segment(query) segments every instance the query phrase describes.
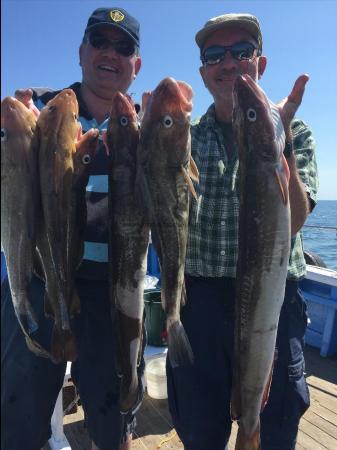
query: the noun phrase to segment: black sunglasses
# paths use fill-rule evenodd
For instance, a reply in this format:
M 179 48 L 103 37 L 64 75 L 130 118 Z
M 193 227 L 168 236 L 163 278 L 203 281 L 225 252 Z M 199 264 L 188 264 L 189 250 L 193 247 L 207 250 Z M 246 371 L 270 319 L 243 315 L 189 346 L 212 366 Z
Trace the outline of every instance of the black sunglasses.
M 201 55 L 201 60 L 203 64 L 210 65 L 215 65 L 222 61 L 225 57 L 226 52 L 229 51 L 233 58 L 239 61 L 247 60 L 251 59 L 254 55 L 254 53 L 257 49 L 252 43 L 248 42 L 241 42 L 233 44 L 232 46 L 221 46 L 217 45 L 211 46 L 204 50 Z
M 136 45 L 130 40 L 111 40 L 104 36 L 96 33 L 90 33 L 88 36 L 88 40 L 91 46 L 99 50 L 105 50 L 111 47 L 119 54 L 126 57 L 130 56 L 134 54 L 136 49 Z

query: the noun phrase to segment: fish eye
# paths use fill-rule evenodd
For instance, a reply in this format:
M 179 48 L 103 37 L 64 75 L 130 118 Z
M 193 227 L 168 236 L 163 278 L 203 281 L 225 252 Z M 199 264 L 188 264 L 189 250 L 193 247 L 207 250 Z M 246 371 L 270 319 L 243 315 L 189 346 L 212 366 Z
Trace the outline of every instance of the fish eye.
M 7 130 L 5 128 L 1 128 L 1 142 L 5 142 L 7 139 Z
M 73 117 L 75 121 L 77 120 L 77 116 L 76 113 L 73 113 Z
M 165 128 L 169 128 L 172 127 L 173 123 L 173 120 L 171 116 L 169 115 L 165 115 L 163 119 L 162 118 L 162 122 Z
M 251 108 L 250 107 L 247 111 L 247 117 L 250 122 L 255 122 L 257 117 L 257 115 L 255 109 Z
M 128 121 L 129 122 L 127 117 L 125 116 L 121 116 L 120 119 L 120 124 L 124 127 L 128 125 Z
M 91 156 L 89 154 L 85 154 L 82 158 L 82 163 L 85 165 L 89 164 L 91 161 Z

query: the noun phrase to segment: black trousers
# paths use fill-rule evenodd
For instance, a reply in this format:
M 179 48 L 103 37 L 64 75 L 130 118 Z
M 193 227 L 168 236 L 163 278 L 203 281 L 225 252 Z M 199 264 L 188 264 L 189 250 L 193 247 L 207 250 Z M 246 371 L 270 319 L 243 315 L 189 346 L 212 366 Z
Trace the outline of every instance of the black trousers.
M 227 278 L 203 278 L 187 277 L 187 301 L 181 312 L 181 319 L 191 343 L 195 358 L 194 366 L 171 368 L 168 358 L 167 368 L 169 407 L 176 430 L 183 443 L 186 450 L 223 450 L 227 443 L 231 432 L 230 399 L 232 380 L 235 280 Z M 305 302 L 299 292 L 297 283 L 289 281 L 286 287 L 285 300 L 281 312 L 277 338 L 278 359 L 275 363 L 272 384 L 268 403 L 261 415 L 261 442 L 262 450 L 293 450 L 295 446 L 299 420 L 309 405 L 309 393 L 304 376 L 303 340 L 307 322 Z
M 67 363 L 55 364 L 48 359 L 36 356 L 28 349 L 14 312 L 7 277 L 1 287 L 1 434 L 1 450 L 40 450 L 51 435 L 50 421 L 58 394 L 62 386 Z M 114 363 L 114 348 L 108 291 L 108 282 L 101 281 L 77 280 L 77 287 L 81 303 L 81 314 L 72 322 L 79 349 L 79 357 L 72 365 L 72 378 L 79 392 L 86 418 L 86 425 L 91 438 L 101 450 L 118 450 L 121 442 L 135 426 L 135 414 L 121 415 L 119 409 L 119 382 Z M 50 348 L 53 321 L 44 317 L 44 284 L 37 278 L 33 278 L 31 286 L 31 300 L 39 321 L 39 327 L 36 338 L 46 349 Z M 144 368 L 144 361 L 139 368 L 140 379 Z

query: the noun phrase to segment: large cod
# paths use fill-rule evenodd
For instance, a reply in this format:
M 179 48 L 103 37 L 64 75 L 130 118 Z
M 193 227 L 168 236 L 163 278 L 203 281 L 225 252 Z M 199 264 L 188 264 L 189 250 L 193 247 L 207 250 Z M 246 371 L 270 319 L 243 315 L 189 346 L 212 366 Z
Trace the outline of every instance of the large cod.
M 141 392 L 137 370 L 142 353 L 143 339 L 144 281 L 147 268 L 147 255 L 150 227 L 143 210 L 139 207 L 135 199 L 135 183 L 137 168 L 137 148 L 139 140 L 139 127 L 137 115 L 133 103 L 127 96 L 117 91 L 113 96 L 109 123 L 105 140 L 110 159 L 109 170 L 109 245 L 110 297 L 116 344 L 117 368 L 121 377 L 120 392 L 120 409 L 122 413 L 126 413 L 137 406 L 140 402 L 140 396 Z
M 239 227 L 239 250 L 237 270 L 236 312 L 235 323 L 235 345 L 233 383 L 231 405 L 232 418 L 240 421 L 235 450 L 260 450 L 260 423 L 259 416 L 268 398 L 273 369 L 275 346 L 279 316 L 284 297 L 290 246 L 290 214 L 288 188 L 289 170 L 283 152 L 285 139 L 281 119 L 275 106 L 270 103 L 262 90 L 249 76 L 238 76 L 235 83 L 233 96 L 234 106 L 232 120 L 235 140 L 239 150 L 239 178 L 240 200 Z
M 86 220 L 85 188 L 88 178 L 87 168 L 95 154 L 98 135 L 98 131 L 91 129 L 81 137 L 81 127 L 77 121 L 78 115 L 78 104 L 74 92 L 70 89 L 65 89 L 51 99 L 42 110 L 38 119 L 36 132 L 39 145 L 39 174 L 42 206 L 37 229 L 37 252 L 40 264 L 35 264 L 36 270 L 46 283 L 45 310 L 47 316 L 51 316 L 54 320 L 54 327 L 51 345 L 51 354 L 54 362 L 67 361 L 74 361 L 77 357 L 77 346 L 70 322 L 71 316 L 80 311 L 80 304 L 75 285 L 75 272 L 82 259 L 84 246 L 83 239 Z
M 137 177 L 137 191 L 148 211 L 151 224 L 152 239 L 159 258 L 161 270 L 161 297 L 163 307 L 166 313 L 167 323 L 169 358 L 173 366 L 193 363 L 193 354 L 186 334 L 180 319 L 180 307 L 184 298 L 184 271 L 187 240 L 190 191 L 196 196 L 191 179 L 198 180 L 198 171 L 191 157 L 190 140 L 190 115 L 192 107 L 192 88 L 185 83 L 177 81 L 172 78 L 165 78 L 159 84 L 147 100 L 141 126 L 141 131 L 139 147 L 139 163 Z
M 1 103 L 1 245 L 5 256 L 9 283 L 14 309 L 21 328 L 25 336 L 28 346 L 38 355 L 48 357 L 49 353 L 34 339 L 34 334 L 38 328 L 37 318 L 30 300 L 30 284 L 33 272 L 33 258 L 36 241 L 37 217 L 40 204 L 40 195 L 38 179 L 38 149 L 35 143 L 36 115 L 22 103 L 13 97 L 6 97 Z

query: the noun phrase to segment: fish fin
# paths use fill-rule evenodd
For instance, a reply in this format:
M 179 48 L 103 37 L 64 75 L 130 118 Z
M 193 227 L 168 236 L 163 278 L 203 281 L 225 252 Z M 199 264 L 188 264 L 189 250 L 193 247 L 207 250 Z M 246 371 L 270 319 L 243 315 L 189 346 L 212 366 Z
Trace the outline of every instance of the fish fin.
M 247 435 L 243 429 L 243 427 L 239 422 L 239 427 L 236 440 L 235 449 L 236 450 L 260 450 L 261 448 L 260 435 L 260 422 L 258 418 L 258 424 L 256 428 L 256 430 L 254 430 L 253 434 L 249 435 Z
M 238 369 L 234 367 L 233 374 L 233 383 L 231 393 L 231 401 L 230 408 L 231 416 L 232 420 L 239 420 L 242 414 L 241 407 L 242 404 L 241 399 L 240 381 L 239 376 Z
M 45 291 L 44 302 L 44 311 L 45 317 L 54 318 L 54 312 L 53 310 L 51 301 L 49 296 L 47 292 L 48 291 Z
M 75 361 L 77 358 L 77 347 L 75 338 L 71 330 L 59 330 L 55 324 L 54 326 L 52 336 L 51 353 L 52 357 L 52 361 L 57 364 L 63 361 Z
M 283 154 L 282 156 L 282 160 L 278 165 L 275 170 L 275 174 L 281 193 L 283 201 L 284 204 L 287 205 L 289 200 L 289 191 L 288 187 L 289 173 L 289 168 L 285 158 Z
M 197 200 L 197 198 L 198 198 L 192 182 L 190 177 L 186 169 L 182 166 L 181 169 L 182 173 L 187 184 L 189 190 L 195 199 Z
M 29 336 L 25 335 L 26 344 L 29 350 L 33 352 L 34 354 L 38 356 L 47 358 L 52 359 L 52 357 L 50 353 L 45 349 L 36 341 Z
M 120 388 L 120 413 L 125 414 L 132 410 L 139 400 L 139 394 L 138 375 L 130 382 L 124 377 L 122 377 Z
M 192 156 L 190 158 L 189 172 L 190 178 L 194 181 L 198 183 L 199 181 L 199 172 L 196 164 Z
M 179 319 L 169 325 L 167 328 L 168 330 L 168 337 L 167 337 L 169 352 L 170 363 L 173 368 L 178 366 L 189 365 L 193 364 L 194 360 L 193 352 L 188 338 L 183 325 Z
M 273 371 L 273 367 L 272 365 L 270 372 L 265 388 L 261 402 L 261 412 L 262 412 L 268 401 L 271 386 Z
M 110 154 L 109 146 L 108 145 L 107 132 L 105 131 L 103 131 L 101 136 L 102 138 L 103 143 L 106 151 L 107 156 L 111 155 Z
M 186 289 L 185 281 L 184 280 L 182 284 L 181 301 L 181 306 L 184 306 L 186 303 L 187 298 Z
M 38 250 L 36 249 L 35 249 L 33 257 L 33 272 L 37 277 L 43 281 L 45 281 L 45 277 L 43 269 L 43 266 L 40 254 Z
M 71 301 L 70 305 L 69 314 L 71 318 L 80 313 L 81 308 L 80 303 L 80 299 L 76 288 L 74 287 Z
M 20 325 L 25 334 L 29 336 L 35 332 L 38 328 L 38 324 L 35 312 L 32 306 L 27 298 L 22 301 L 22 306 L 18 307 L 14 306 L 15 312 Z

